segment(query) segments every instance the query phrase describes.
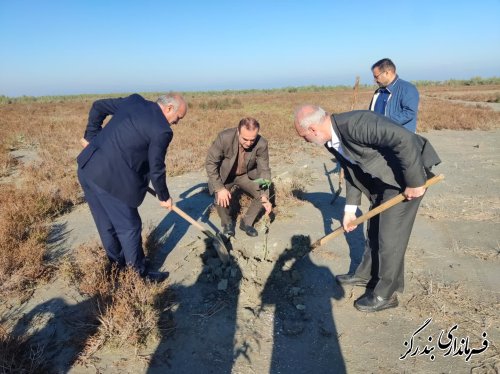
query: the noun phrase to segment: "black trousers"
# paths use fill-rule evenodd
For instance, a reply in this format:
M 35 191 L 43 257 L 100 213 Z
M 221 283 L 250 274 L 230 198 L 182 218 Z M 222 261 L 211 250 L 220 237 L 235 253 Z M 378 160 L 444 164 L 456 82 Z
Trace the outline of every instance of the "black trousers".
M 359 277 L 370 279 L 370 284 L 375 285 L 374 292 L 377 296 L 388 298 L 395 292 L 404 292 L 404 259 L 411 232 L 422 197 L 408 201 L 404 201 L 386 210 L 368 221 L 365 248 L 362 260 L 355 273 Z M 397 189 L 386 189 L 370 196 L 371 205 L 370 209 L 374 208 L 400 193 Z

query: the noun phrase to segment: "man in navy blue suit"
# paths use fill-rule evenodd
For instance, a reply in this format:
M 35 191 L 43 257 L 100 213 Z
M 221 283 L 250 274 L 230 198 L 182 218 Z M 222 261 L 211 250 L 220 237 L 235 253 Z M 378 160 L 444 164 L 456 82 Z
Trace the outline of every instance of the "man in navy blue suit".
M 108 258 L 119 267 L 131 266 L 143 277 L 152 281 L 160 282 L 167 278 L 168 273 L 147 271 L 141 237 L 142 223 L 137 209 L 144 199 L 150 180 L 163 208 L 171 209 L 172 201 L 166 184 L 165 161 L 166 152 L 173 135 L 171 125 L 177 124 L 186 114 L 187 106 L 182 96 L 175 94 L 160 95 L 156 103 L 145 99 L 136 93 L 124 98 L 95 100 L 90 111 L 87 127 L 82 142 L 85 147 L 78 157 L 78 176 Z M 112 116 L 109 122 L 103 127 L 105 117 Z

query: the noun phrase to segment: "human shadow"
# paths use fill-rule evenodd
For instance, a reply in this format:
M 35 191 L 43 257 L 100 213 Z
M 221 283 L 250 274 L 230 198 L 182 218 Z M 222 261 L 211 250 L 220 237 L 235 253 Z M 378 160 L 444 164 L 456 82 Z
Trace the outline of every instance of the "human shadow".
M 332 198 L 332 194 L 321 192 L 306 192 L 301 195 L 302 200 L 308 201 L 321 212 L 325 236 L 333 232 L 332 226 L 336 228 L 341 227 L 343 217 L 345 202 L 345 198 L 340 196 L 335 200 L 334 204 L 331 204 Z M 349 249 L 350 262 L 349 267 L 349 273 L 353 273 L 361 261 L 364 250 L 365 241 L 364 232 L 364 225 L 360 224 L 356 229 L 349 233 L 344 235 L 347 242 Z
M 270 306 L 275 306 L 273 325 L 273 332 L 274 340 L 270 368 L 270 374 L 285 373 L 345 373 L 346 369 L 339 342 L 339 338 L 333 317 L 331 299 L 341 299 L 344 295 L 343 289 L 336 284 L 333 273 L 326 267 L 318 266 L 312 262 L 308 253 L 311 243 L 309 236 L 295 235 L 291 238 L 291 248 L 285 250 L 278 259 L 267 281 L 261 294 L 262 310 Z
M 164 331 L 159 344 L 151 359 L 147 373 L 163 373 L 169 371 L 177 373 L 231 373 L 236 356 L 234 345 L 236 327 L 237 309 L 241 278 L 241 271 L 235 260 L 224 266 L 213 250 L 208 237 L 205 241 L 205 250 L 201 257 L 204 265 L 194 284 L 188 285 L 177 283 L 170 286 L 167 291 L 173 293 L 174 302 L 170 311 L 164 312 L 165 316 L 173 321 L 175 328 L 171 331 Z
M 85 348 L 88 339 L 97 332 L 99 324 L 97 317 L 97 297 L 90 297 L 80 302 L 73 304 L 69 304 L 62 298 L 56 297 L 38 305 L 17 321 L 12 331 L 12 335 L 18 337 L 27 343 L 27 349 L 32 361 L 38 361 L 38 366 L 34 372 L 65 373 L 69 371 Z M 100 307 L 105 308 L 101 299 Z M 41 324 L 44 327 L 38 328 Z
M 168 255 L 182 239 L 191 224 L 174 212 L 169 212 L 152 232 L 151 235 L 161 241 L 161 250 L 154 254 L 154 264 L 163 264 Z M 214 230 L 216 230 L 215 226 L 208 220 L 208 211 L 213 202 L 213 197 L 209 195 L 207 188 L 207 183 L 199 183 L 180 194 L 180 199 L 174 203 L 183 211 L 195 220 L 200 220 L 204 222 Z

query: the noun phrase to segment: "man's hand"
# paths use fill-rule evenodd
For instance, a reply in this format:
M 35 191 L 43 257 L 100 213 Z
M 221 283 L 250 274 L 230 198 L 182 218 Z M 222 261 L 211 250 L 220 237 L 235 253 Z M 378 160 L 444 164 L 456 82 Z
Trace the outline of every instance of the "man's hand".
M 357 218 L 355 213 L 345 212 L 344 211 L 343 223 L 343 227 L 345 232 L 350 232 L 356 229 L 357 227 L 357 225 L 351 225 L 351 222 L 355 220 Z
M 85 138 L 81 138 L 80 141 L 80 143 L 84 149 L 87 145 L 88 146 L 89 143 Z
M 269 215 L 272 211 L 272 205 L 271 203 L 266 196 L 261 196 L 261 201 L 266 213 L 264 214 Z
M 160 206 L 161 206 L 169 210 L 171 210 L 173 205 L 173 203 L 172 198 L 167 199 L 169 200 L 164 201 L 160 201 Z
M 405 195 L 406 200 L 411 200 L 415 198 L 417 198 L 421 196 L 425 193 L 426 188 L 423 186 L 419 187 L 415 187 L 415 188 L 410 187 L 406 187 L 405 191 L 403 193 L 404 197 Z
M 225 188 L 221 190 L 216 192 L 216 201 L 217 205 L 221 206 L 225 208 L 229 207 L 231 197 L 231 193 L 226 189 Z

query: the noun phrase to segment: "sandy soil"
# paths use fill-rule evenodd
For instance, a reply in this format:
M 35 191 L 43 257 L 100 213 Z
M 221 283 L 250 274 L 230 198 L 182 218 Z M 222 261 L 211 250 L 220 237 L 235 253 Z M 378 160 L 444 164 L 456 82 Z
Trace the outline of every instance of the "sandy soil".
M 155 225 L 166 240 L 153 262 L 156 267 L 170 272 L 169 282 L 175 293 L 175 304 L 172 311 L 177 330 L 138 352 L 106 348 L 95 353 L 84 365 L 75 363 L 77 341 L 85 340 L 87 331 L 81 330 L 75 321 L 89 302 L 59 279 L 38 289 L 30 300 L 21 306 L 10 304 L 10 314 L 36 323 L 37 329 L 24 326 L 40 340 L 49 339 L 54 372 L 89 373 L 342 373 L 438 373 L 499 372 L 500 306 L 500 199 L 498 195 L 500 130 L 484 132 L 442 131 L 424 134 L 434 145 L 444 162 L 434 170 L 447 176 L 443 182 L 430 188 L 419 211 L 406 257 L 406 291 L 399 296 L 400 304 L 398 308 L 371 314 L 359 313 L 353 306 L 353 301 L 366 291 L 360 287 L 339 287 L 334 276 L 353 270 L 359 261 L 363 247 L 363 227 L 346 236 L 340 236 L 309 254 L 304 251 L 313 242 L 339 226 L 344 202 L 344 192 L 331 206 L 332 192 L 325 171 L 336 167 L 327 153 L 314 148 L 309 153 L 290 155 L 291 163 L 272 159 L 274 177 L 278 179 L 301 178 L 307 182 L 307 190 L 298 205 L 281 210 L 267 230 L 262 222 L 258 222 L 259 237 L 250 239 L 239 230 L 233 243 L 231 266 L 222 266 L 199 232 L 174 213 L 165 214 L 150 195 L 140 209 L 144 223 Z M 212 200 L 204 190 L 205 182 L 204 171 L 171 178 L 169 186 L 179 207 L 207 226 L 217 227 L 220 220 L 208 209 Z M 63 256 L 97 236 L 88 208 L 84 205 L 56 221 L 52 246 L 55 255 Z M 337 173 L 329 175 L 333 186 L 338 187 Z M 446 347 L 437 346 L 442 331 L 441 341 Z

